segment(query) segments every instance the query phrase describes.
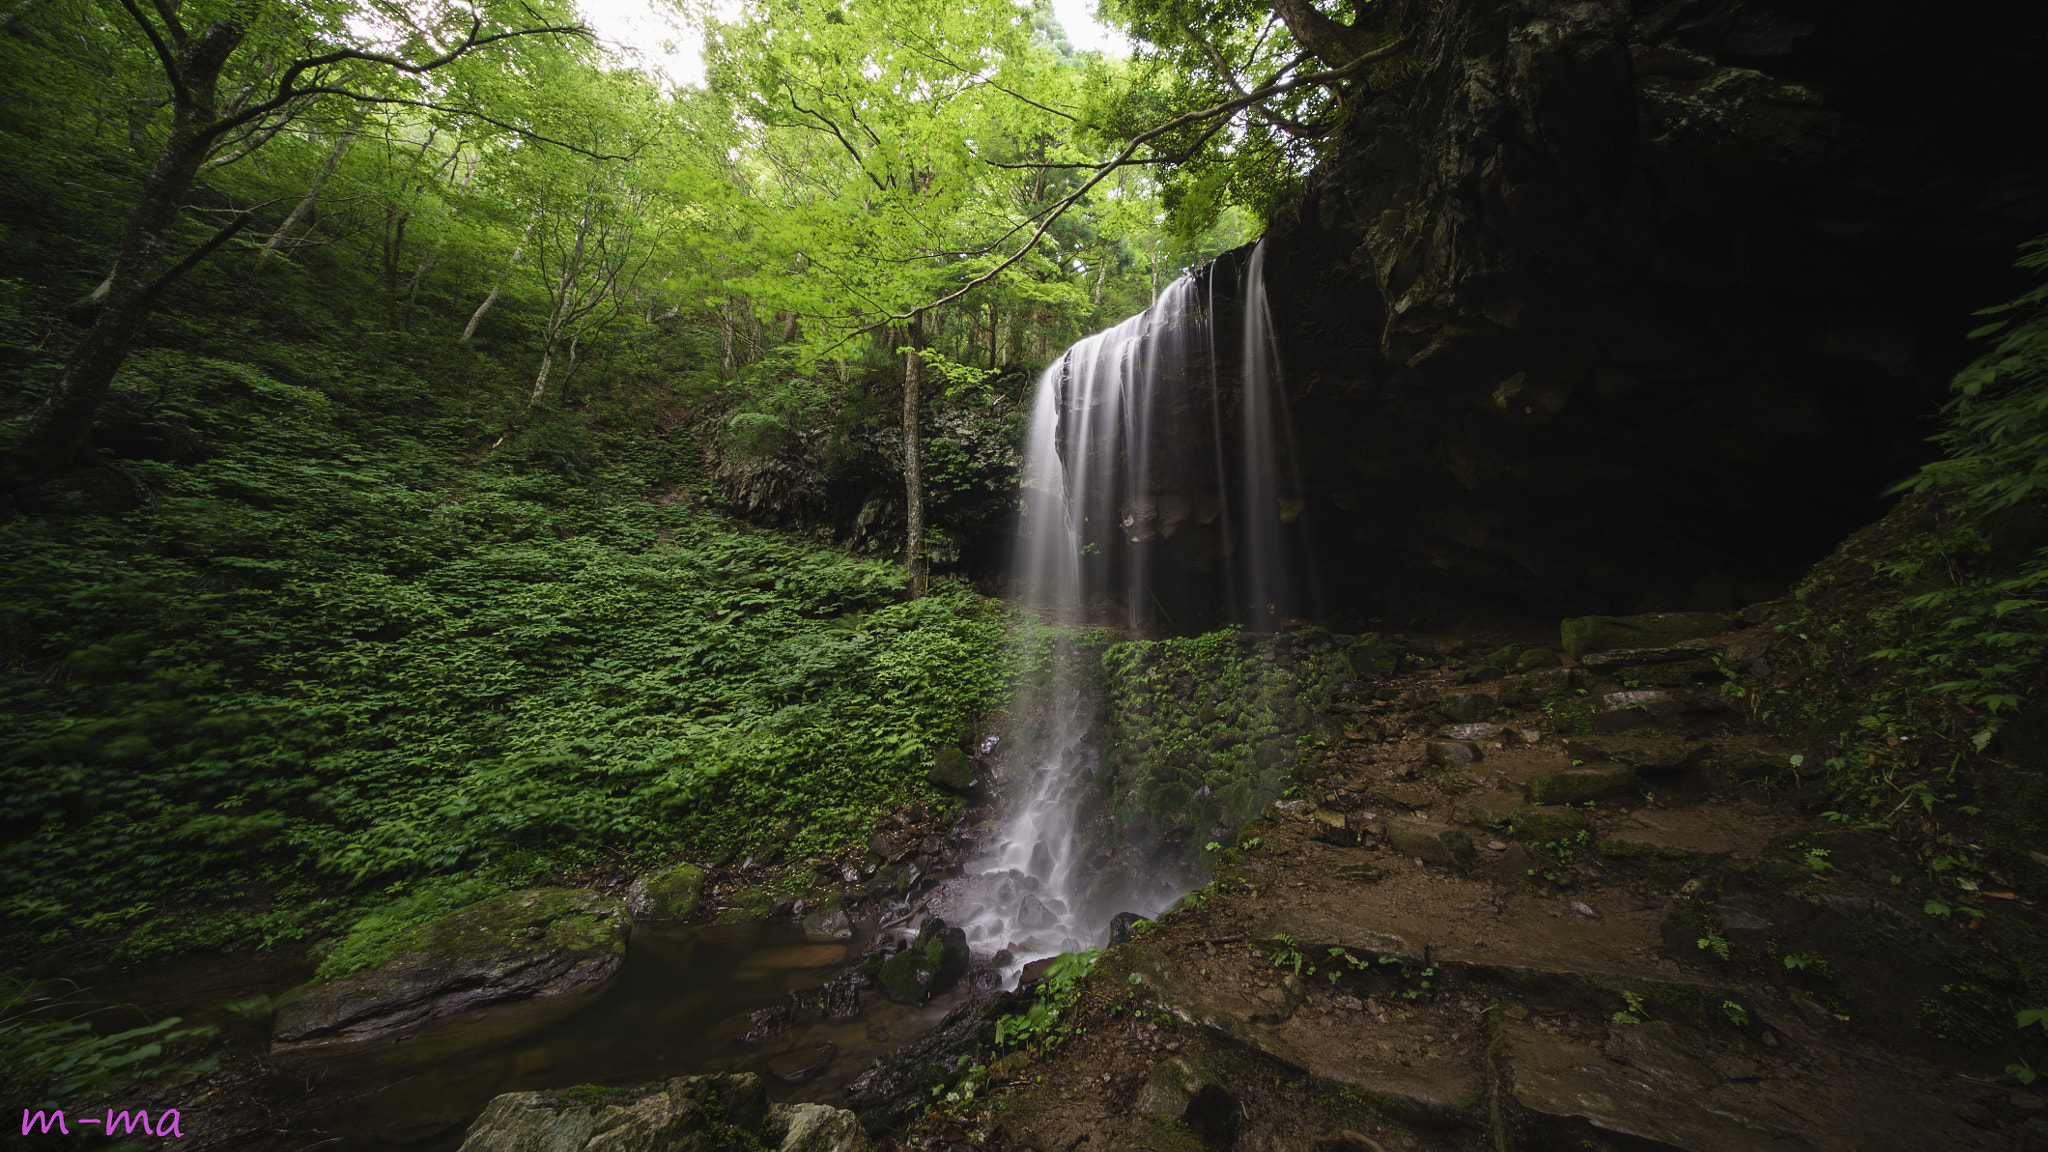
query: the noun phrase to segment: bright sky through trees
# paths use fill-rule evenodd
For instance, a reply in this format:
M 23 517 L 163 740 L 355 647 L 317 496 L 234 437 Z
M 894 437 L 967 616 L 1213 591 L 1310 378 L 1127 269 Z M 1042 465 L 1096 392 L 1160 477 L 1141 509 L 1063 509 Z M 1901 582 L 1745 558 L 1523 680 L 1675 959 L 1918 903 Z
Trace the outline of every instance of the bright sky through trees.
M 631 62 L 678 85 L 701 85 L 704 78 L 700 30 L 690 24 L 676 7 L 661 0 L 578 0 L 577 7 L 602 42 L 638 57 Z M 1094 20 L 1095 0 L 1053 0 L 1052 6 L 1072 45 L 1082 51 L 1099 50 L 1118 58 L 1129 54 L 1128 41 L 1116 30 Z M 741 6 L 734 0 L 716 0 L 708 10 L 722 21 L 737 18 Z

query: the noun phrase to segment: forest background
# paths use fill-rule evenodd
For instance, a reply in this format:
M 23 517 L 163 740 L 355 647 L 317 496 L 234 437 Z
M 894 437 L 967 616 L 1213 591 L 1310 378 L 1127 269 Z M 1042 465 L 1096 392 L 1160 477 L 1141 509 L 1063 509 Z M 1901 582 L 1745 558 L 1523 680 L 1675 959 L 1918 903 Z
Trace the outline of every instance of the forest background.
M 1234 245 L 1313 162 L 1314 147 L 1241 109 L 1269 103 L 1305 117 L 1329 100 L 1286 79 L 1311 60 L 1264 11 L 1224 13 L 1201 57 L 1275 76 L 1248 101 L 1235 74 L 1204 74 L 1191 46 L 1121 59 L 1074 52 L 1045 3 L 766 5 L 677 15 L 703 31 L 707 82 L 679 87 L 594 38 L 560 5 L 27 1 L 1 14 L 0 383 L 11 418 L 0 429 L 15 504 L 0 531 L 0 885 L 11 954 L 148 956 L 276 943 L 336 931 L 370 913 L 416 920 L 515 885 L 679 856 L 723 861 L 769 841 L 800 854 L 846 841 L 881 804 L 924 792 L 923 766 L 1016 675 L 1004 608 L 918 561 L 946 548 L 948 510 L 1008 508 L 1031 371 L 1075 337 L 1138 309 L 1191 264 Z M 748 530 L 710 500 L 705 457 L 766 458 L 801 436 L 835 458 L 877 453 L 909 479 L 861 554 Z M 919 547 L 922 503 L 935 511 L 932 546 Z
M 0 481 L 0 943 L 12 967 L 244 948 L 419 920 L 511 887 L 759 851 L 818 855 L 859 835 L 880 806 L 929 794 L 924 767 L 1049 650 L 998 601 L 946 574 L 962 533 L 1012 510 L 1024 405 L 1036 369 L 1074 338 L 1138 310 L 1185 268 L 1245 240 L 1295 195 L 1360 97 L 1400 79 L 1436 10 L 1402 0 L 1355 4 L 1347 26 L 1307 5 L 1120 0 L 1103 11 L 1137 46 L 1124 60 L 1071 50 L 1046 4 L 905 0 L 678 11 L 704 34 L 705 84 L 676 86 L 587 34 L 573 9 L 542 3 L 17 0 L 0 15 Z M 1929 843 L 1929 869 L 1967 879 L 1988 857 L 1941 821 L 1980 813 L 1966 784 L 1974 756 L 2039 731 L 2048 550 L 1999 526 L 2036 523 L 2048 452 L 2046 288 L 1998 310 L 1980 332 L 1993 349 L 1958 379 L 1939 463 L 1918 481 L 1943 518 L 1884 556 L 1841 561 L 1884 577 L 1876 601 L 1840 604 L 1820 582 L 1797 589 L 1803 680 L 1769 687 L 1769 709 L 1812 734 L 1833 812 Z M 890 471 L 896 496 L 871 500 L 853 547 L 758 530 L 722 510 L 709 473 L 801 449 L 830 483 Z

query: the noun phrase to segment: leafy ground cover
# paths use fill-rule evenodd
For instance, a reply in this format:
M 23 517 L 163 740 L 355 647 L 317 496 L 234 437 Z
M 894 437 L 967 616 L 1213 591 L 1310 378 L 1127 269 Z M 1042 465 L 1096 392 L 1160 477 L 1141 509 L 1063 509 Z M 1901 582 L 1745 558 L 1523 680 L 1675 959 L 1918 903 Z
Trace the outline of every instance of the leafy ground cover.
M 874 806 L 920 788 L 931 754 L 1000 692 L 1003 618 L 992 603 L 956 587 L 907 601 L 899 568 L 736 528 L 692 504 L 694 446 L 681 436 L 596 436 L 575 419 L 541 420 L 479 460 L 462 459 L 461 422 L 421 387 L 403 404 L 404 376 L 356 364 L 385 395 L 373 413 L 260 365 L 163 349 L 138 359 L 119 388 L 152 427 L 202 446 L 191 463 L 134 463 L 157 500 L 125 516 L 25 517 L 0 527 L 0 639 L 6 659 L 0 689 L 0 874 L 10 920 L 43 940 L 102 940 L 125 956 L 266 943 L 302 935 L 393 901 L 435 910 L 607 856 L 727 855 L 771 837 L 795 850 L 825 847 L 855 832 Z

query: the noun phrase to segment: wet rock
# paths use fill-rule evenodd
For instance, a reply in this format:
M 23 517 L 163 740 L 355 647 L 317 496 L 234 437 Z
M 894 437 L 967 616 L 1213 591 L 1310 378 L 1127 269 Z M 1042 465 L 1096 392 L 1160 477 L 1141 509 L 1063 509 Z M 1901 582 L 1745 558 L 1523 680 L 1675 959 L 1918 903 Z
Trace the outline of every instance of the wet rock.
M 1242 1113 L 1239 1103 L 1223 1084 L 1202 1074 L 1186 1060 L 1175 1056 L 1156 1067 L 1140 1089 L 1132 1105 L 1133 1111 L 1154 1120 L 1181 1125 L 1191 1130 L 1204 1147 L 1227 1148 L 1234 1142 Z
M 1496 883 L 1513 887 L 1531 885 L 1532 873 L 1540 875 L 1544 870 L 1554 867 L 1552 862 L 1517 840 L 1506 842 L 1500 850 L 1493 849 L 1491 841 L 1486 852 L 1480 854 L 1474 872 Z
M 976 981 L 970 1001 L 949 1012 L 936 1028 L 919 1039 L 880 1058 L 847 1086 L 848 1102 L 864 1129 L 874 1134 L 900 1126 L 909 1116 L 931 1105 L 935 1088 L 942 1089 L 957 1082 L 994 1047 L 997 1020 L 1026 1008 L 1029 998 L 1002 992 L 998 981 Z
M 1293 907 L 1281 911 L 1258 925 L 1251 934 L 1254 938 L 1267 939 L 1285 935 L 1306 953 L 1323 954 L 1330 948 L 1340 947 L 1362 958 L 1390 957 L 1404 963 L 1418 965 L 1425 963 L 1425 948 L 1400 936 L 1363 927 L 1352 918 L 1337 916 L 1313 907 Z
M 1649 1021 L 1631 1025 L 1618 1025 L 1611 1030 L 1603 1051 L 1610 1060 L 1627 1064 L 1656 1079 L 1678 1092 L 1696 1092 L 1717 1084 L 1721 1078 L 1703 1060 L 1703 1047 L 1698 1035 L 1667 1021 Z
M 1446 740 L 1469 741 L 1481 741 L 1503 739 L 1509 735 L 1509 729 L 1497 724 L 1485 723 L 1443 725 L 1438 731 L 1438 735 Z
M 853 927 L 850 916 L 842 909 L 828 913 L 815 913 L 804 918 L 802 922 L 803 932 L 806 940 L 813 943 L 827 943 L 849 940 L 853 935 Z
M 1654 689 L 1637 689 L 1607 694 L 1599 698 L 1593 709 L 1592 720 L 1595 727 L 1603 732 L 1619 732 L 1639 728 L 1648 728 L 1671 724 L 1685 713 L 1685 703 L 1670 693 Z
M 1516 837 L 1534 845 L 1558 844 L 1591 847 L 1595 833 L 1591 821 L 1580 811 L 1560 805 L 1525 806 L 1515 812 L 1512 819 Z
M 721 901 L 722 906 L 713 918 L 713 922 L 718 924 L 737 923 L 769 918 L 772 914 L 777 898 L 776 893 L 766 888 L 743 888 L 724 895 Z
M 857 969 L 816 987 L 793 992 L 785 1004 L 749 1013 L 750 1028 L 741 1038 L 750 1043 L 756 1043 L 795 1027 L 823 1020 L 844 1020 L 858 1016 L 861 1010 L 860 987 L 872 985 L 871 980 Z
M 1639 816 L 1610 831 L 1601 841 L 1600 850 L 1603 858 L 1649 867 L 1654 873 L 1673 880 L 1698 874 L 1727 857 L 1732 850 L 1732 846 L 1700 844 L 1696 838 L 1683 837 L 1650 823 L 1646 817 Z
M 1635 792 L 1638 786 L 1636 770 L 1626 765 L 1606 764 L 1584 766 L 1541 774 L 1531 779 L 1527 786 L 1530 799 L 1541 805 L 1567 805 Z
M 1360 840 L 1359 832 L 1351 826 L 1350 818 L 1347 814 L 1326 809 L 1318 811 L 1311 816 L 1311 838 L 1317 841 L 1344 846 L 1356 845 Z
M 1478 744 L 1468 740 L 1429 740 L 1426 745 L 1426 757 L 1430 763 L 1449 768 L 1465 767 L 1482 759 Z
M 1468 872 L 1473 865 L 1476 852 L 1470 838 L 1462 831 L 1447 828 L 1441 825 L 1409 820 L 1391 820 L 1387 822 L 1385 838 L 1390 847 L 1402 855 L 1417 858 L 1427 864 Z
M 1728 630 L 1728 623 L 1716 614 L 1697 612 L 1674 612 L 1621 616 L 1588 616 L 1564 620 L 1560 628 L 1562 647 L 1572 657 L 1620 649 L 1637 649 L 1665 647 L 1684 641 L 1717 636 Z
M 928 782 L 934 787 L 947 792 L 964 796 L 974 790 L 976 781 L 975 764 L 972 758 L 955 746 L 947 745 L 939 750 L 934 763 L 927 775 Z
M 550 1025 L 597 999 L 622 970 L 631 920 L 624 901 L 584 890 L 538 889 L 496 896 L 403 934 L 396 943 L 396 954 L 375 968 L 310 988 L 304 996 L 277 1011 L 271 1053 L 288 1064 L 369 1046 L 387 1055 L 402 1040 L 407 1061 L 430 1060 L 487 1048 Z
M 661 1084 L 617 1089 L 587 1087 L 501 1095 L 494 1098 L 468 1130 L 461 1152 L 656 1152 L 660 1150 L 750 1148 L 789 1152 L 871 1152 L 874 1145 L 849 1111 L 815 1104 L 779 1105 L 768 1103 L 761 1079 L 751 1074 L 676 1078 Z
M 1125 943 L 1134 938 L 1140 926 L 1150 924 L 1151 920 L 1131 912 L 1122 912 L 1112 918 L 1109 927 L 1109 942 L 1111 946 Z
M 1340 881 L 1356 884 L 1378 884 L 1386 875 L 1380 867 L 1368 864 L 1347 863 L 1332 866 L 1327 869 L 1329 875 Z
M 767 1064 L 768 1073 L 780 1082 L 793 1085 L 805 1083 L 822 1074 L 830 1065 L 837 1053 L 837 1044 L 828 1042 L 772 1057 Z
M 625 900 L 634 918 L 644 920 L 686 920 L 696 916 L 703 906 L 702 892 L 705 876 L 703 870 L 692 864 L 684 863 L 667 869 L 638 877 L 628 889 Z
M 1438 702 L 1438 708 L 1447 719 L 1455 723 L 1473 723 L 1487 720 L 1499 710 L 1499 704 L 1495 697 L 1486 693 L 1458 693 L 1445 696 Z
M 1722 1106 L 1714 1107 L 1678 1087 L 1677 1077 L 1707 1076 L 1704 1084 L 1716 1083 L 1710 1072 L 1667 1048 L 1652 1032 L 1640 1044 L 1624 1040 L 1620 1050 L 1628 1065 L 1604 1059 L 1602 1053 L 1538 1031 L 1531 1025 L 1511 1022 L 1505 1029 L 1510 1095 L 1538 1124 L 1568 1122 L 1560 1134 L 1584 1124 L 1601 1134 L 1655 1147 L 1693 1152 L 1782 1152 L 1811 1146 L 1796 1133 Z M 1658 1070 L 1645 1077 L 1635 1058 Z
M 1644 776 L 1678 772 L 1696 763 L 1705 748 L 1696 742 L 1680 739 L 1597 735 L 1569 737 L 1562 742 L 1566 753 L 1574 759 L 1591 763 L 1608 762 L 1628 765 Z
M 969 970 L 971 956 L 963 930 L 947 926 L 942 919 L 935 917 L 926 921 L 912 944 L 882 963 L 876 974 L 877 981 L 890 999 L 903 1004 L 919 1004 L 933 995 L 947 990 Z
M 1495 789 L 1469 797 L 1459 806 L 1459 819 L 1465 823 L 1486 827 L 1496 826 L 1508 822 L 1517 810 L 1526 804 L 1526 795 L 1522 790 Z
M 1057 922 L 1057 916 L 1037 894 L 1027 894 L 1021 901 L 1016 921 L 1018 926 L 1027 931 L 1034 931 L 1053 927 Z

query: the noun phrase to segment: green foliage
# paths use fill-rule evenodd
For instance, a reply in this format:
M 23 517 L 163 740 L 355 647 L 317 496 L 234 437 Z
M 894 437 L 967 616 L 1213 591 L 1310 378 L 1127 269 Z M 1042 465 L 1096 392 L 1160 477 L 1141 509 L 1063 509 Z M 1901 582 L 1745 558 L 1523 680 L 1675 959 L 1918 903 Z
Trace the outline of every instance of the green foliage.
M 1078 952 L 1064 953 L 1053 960 L 1039 989 L 1038 996 L 1023 1013 L 997 1020 L 996 1046 L 1052 1048 L 1069 1036 L 1075 1026 L 1070 1014 L 1081 994 L 1083 981 L 1101 956 L 1101 950 L 1091 949 Z M 1132 984 L 1142 979 L 1133 972 Z M 1063 1013 L 1069 1017 L 1063 1025 Z
M 1649 1017 L 1643 997 L 1636 993 L 1624 991 L 1622 995 L 1625 1003 L 1625 1008 L 1612 1014 L 1612 1023 L 1620 1025 L 1638 1024 L 1643 1022 Z
M 162 499 L 127 518 L 24 518 L 0 528 L 0 641 L 9 657 L 0 687 L 0 818 L 9 832 L 0 854 L 10 915 L 44 933 L 117 935 L 126 954 L 276 941 L 408 892 L 400 918 L 597 859 L 600 853 L 723 855 L 793 828 L 788 850 L 821 850 L 858 831 L 874 806 L 920 788 L 931 753 L 1001 693 L 1003 617 L 987 602 L 949 584 L 908 603 L 895 566 L 724 529 L 714 518 L 643 498 L 676 465 L 618 450 L 568 422 L 539 423 L 512 453 L 465 470 L 436 453 L 433 418 L 356 428 L 329 397 L 244 363 L 163 353 L 141 358 L 120 386 L 160 422 L 186 428 L 218 449 L 200 463 L 139 465 Z M 207 912 L 258 891 L 273 893 L 267 910 L 212 917 Z
M 2048 659 L 2048 530 L 2048 505 L 2040 497 L 2048 460 L 2048 282 L 2019 299 L 1986 311 L 1993 321 L 1974 332 L 1992 348 L 1957 376 L 1938 440 L 1946 455 L 1898 488 L 1910 493 L 1884 521 L 1849 541 L 1796 589 L 1794 611 L 1778 627 L 1787 639 L 1773 677 L 1750 679 L 1728 673 L 1727 693 L 1745 701 L 1753 718 L 1795 730 L 1827 747 L 1820 764 L 1794 761 L 1794 777 L 1809 777 L 1821 768 L 1836 798 L 1831 819 L 1858 821 L 1918 846 L 1931 875 L 1941 886 L 1969 891 L 1986 865 L 1982 842 L 1972 835 L 1954 852 L 1936 848 L 1946 819 L 1989 811 L 1965 793 L 1979 759 L 2011 719 L 2044 706 L 2038 694 Z M 2007 844 L 2037 834 L 2026 804 L 2013 802 L 1990 811 Z M 2048 274 L 2048 241 L 2026 245 L 2021 266 Z M 1929 914 L 1950 915 L 1951 900 L 1933 899 Z M 1831 867 L 1823 852 L 1806 860 L 1816 872 Z
M 74 1105 L 135 1081 L 168 1073 L 172 1066 L 161 1058 L 167 1045 L 211 1035 L 212 1028 L 179 1028 L 180 1018 L 175 1017 L 105 1035 L 95 1031 L 90 1017 L 118 1009 L 106 1006 L 90 1006 L 80 1001 L 75 991 L 64 992 L 13 977 L 0 977 L 0 1088 L 9 1100 L 34 1108 Z M 200 1073 L 213 1067 L 210 1060 L 183 1070 Z

